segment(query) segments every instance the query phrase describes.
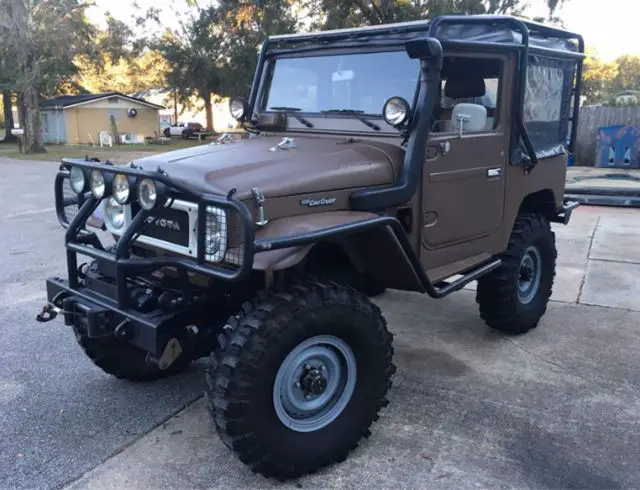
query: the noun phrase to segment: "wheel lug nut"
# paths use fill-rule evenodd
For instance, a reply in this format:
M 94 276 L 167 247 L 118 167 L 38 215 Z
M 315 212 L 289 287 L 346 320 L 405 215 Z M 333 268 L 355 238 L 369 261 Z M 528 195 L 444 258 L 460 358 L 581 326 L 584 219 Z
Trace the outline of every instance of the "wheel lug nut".
M 310 370 L 312 368 L 310 364 L 308 363 L 306 363 L 304 367 L 306 370 Z
M 300 386 L 301 386 L 299 381 L 295 381 L 294 384 L 294 385 L 296 388 L 300 388 Z
M 326 370 L 326 366 L 323 364 L 320 365 L 320 370 L 323 371 L 325 371 Z
M 311 397 L 311 395 L 309 394 L 305 394 L 305 399 L 309 400 Z

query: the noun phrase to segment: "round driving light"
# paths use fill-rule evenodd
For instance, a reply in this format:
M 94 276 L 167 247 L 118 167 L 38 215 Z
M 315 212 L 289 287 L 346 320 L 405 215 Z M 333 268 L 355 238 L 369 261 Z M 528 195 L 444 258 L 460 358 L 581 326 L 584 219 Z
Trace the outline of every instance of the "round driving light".
M 105 182 L 104 174 L 99 170 L 91 170 L 90 179 L 90 189 L 92 194 L 96 199 L 100 199 L 104 196 L 106 187 Z
M 114 178 L 113 183 L 112 194 L 116 201 L 120 204 L 125 204 L 128 202 L 130 195 L 130 185 L 129 180 L 127 176 L 123 174 L 117 174 Z
M 86 182 L 85 179 L 85 174 L 82 168 L 78 167 L 71 167 L 69 177 L 70 183 L 72 190 L 78 194 L 82 193 L 85 189 Z
M 158 194 L 156 184 L 152 179 L 148 178 L 143 178 L 140 182 L 138 193 L 138 199 L 141 207 L 146 210 L 150 210 L 155 207 L 158 199 Z
M 408 120 L 410 109 L 409 103 L 404 99 L 400 97 L 392 97 L 385 102 L 383 109 L 383 117 L 387 123 L 394 126 L 398 126 L 404 123 Z
M 114 197 L 111 197 L 105 201 L 105 218 L 108 223 L 115 229 L 121 229 L 125 222 L 125 214 L 123 205 L 119 204 Z
M 239 97 L 234 97 L 236 98 L 231 99 L 229 107 L 230 107 L 230 112 L 233 118 L 239 121 L 245 116 L 247 109 L 247 103 L 243 98 Z

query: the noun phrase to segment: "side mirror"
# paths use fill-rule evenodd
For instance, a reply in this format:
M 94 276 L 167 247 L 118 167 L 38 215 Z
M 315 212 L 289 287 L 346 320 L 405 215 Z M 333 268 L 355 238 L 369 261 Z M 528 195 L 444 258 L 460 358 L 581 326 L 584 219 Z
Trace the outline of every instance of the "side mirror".
M 409 40 L 404 43 L 405 50 L 410 58 L 423 60 L 434 57 L 442 57 L 442 47 L 439 41 L 436 38 L 426 37 L 422 38 Z
M 248 112 L 248 103 L 246 99 L 242 97 L 233 97 L 230 101 L 229 105 L 229 109 L 231 114 L 233 118 L 240 122 L 244 119 Z

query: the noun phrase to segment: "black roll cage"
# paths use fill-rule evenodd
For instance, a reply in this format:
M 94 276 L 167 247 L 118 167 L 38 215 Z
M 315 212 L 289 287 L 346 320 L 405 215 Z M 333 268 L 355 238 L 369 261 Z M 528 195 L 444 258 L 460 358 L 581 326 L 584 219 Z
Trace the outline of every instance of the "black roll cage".
M 578 122 L 585 45 L 582 35 L 535 22 L 509 16 L 470 16 L 446 15 L 437 17 L 430 21 L 420 21 L 302 34 L 274 36 L 265 39 L 261 47 L 249 98 L 247 115 L 253 117 L 263 79 L 265 62 L 269 56 L 297 52 L 302 53 L 328 49 L 329 46 L 342 47 L 382 46 L 397 45 L 410 39 L 405 36 L 412 34 L 437 39 L 444 50 L 455 48 L 473 50 L 507 51 L 516 50 L 519 54 L 518 81 L 517 99 L 514 110 L 516 132 L 511 135 L 510 150 L 518 143 L 518 136 L 522 138 L 528 159 L 526 166 L 529 170 L 538 163 L 538 157 L 528 134 L 523 117 L 529 55 L 536 55 L 577 60 L 577 66 L 575 78 L 572 85 L 573 99 L 573 112 L 569 120 L 571 124 L 571 131 L 568 149 L 569 153 L 574 153 Z M 512 29 L 521 35 L 521 43 L 491 42 L 479 42 L 442 38 L 438 37 L 438 29 L 446 25 L 485 26 L 501 27 Z M 578 52 L 531 45 L 530 41 L 532 35 L 548 39 L 559 39 L 577 42 Z M 416 113 L 422 112 L 431 101 L 424 97 L 423 106 L 415 106 L 412 120 L 416 121 Z M 428 127 L 427 133 L 420 135 L 420 139 L 426 141 L 428 134 Z M 382 39 L 373 39 L 372 36 L 386 36 Z M 290 47 L 295 43 L 307 45 Z M 411 170 L 405 169 L 410 174 L 414 174 Z

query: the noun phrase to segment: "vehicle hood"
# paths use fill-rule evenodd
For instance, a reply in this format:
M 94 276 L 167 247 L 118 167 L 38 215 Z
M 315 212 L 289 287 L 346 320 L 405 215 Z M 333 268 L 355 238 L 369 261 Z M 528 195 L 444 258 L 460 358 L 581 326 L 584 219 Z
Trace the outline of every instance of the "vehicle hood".
M 376 186 L 393 183 L 395 175 L 393 163 L 402 159 L 397 156 L 402 151 L 397 145 L 368 141 L 356 141 L 343 138 L 309 137 L 294 137 L 295 148 L 286 150 L 276 147 L 281 140 L 280 136 L 257 136 L 223 144 L 212 143 L 143 158 L 134 162 L 145 169 L 153 171 L 160 167 L 173 179 L 203 192 L 225 195 L 232 189 L 237 189 L 236 197 L 241 199 L 250 195 L 252 188 L 258 187 L 267 198 L 352 188 Z

